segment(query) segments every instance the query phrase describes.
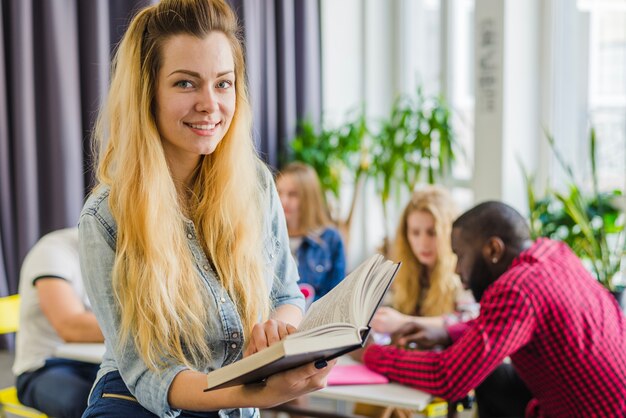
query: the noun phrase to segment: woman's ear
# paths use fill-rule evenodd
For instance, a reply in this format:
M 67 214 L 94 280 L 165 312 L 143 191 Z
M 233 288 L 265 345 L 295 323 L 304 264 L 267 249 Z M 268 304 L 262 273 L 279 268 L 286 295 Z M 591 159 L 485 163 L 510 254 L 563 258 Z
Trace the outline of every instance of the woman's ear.
M 502 239 L 496 236 L 491 236 L 486 242 L 483 246 L 482 251 L 483 258 L 491 264 L 496 264 L 501 261 L 505 253 L 506 247 Z

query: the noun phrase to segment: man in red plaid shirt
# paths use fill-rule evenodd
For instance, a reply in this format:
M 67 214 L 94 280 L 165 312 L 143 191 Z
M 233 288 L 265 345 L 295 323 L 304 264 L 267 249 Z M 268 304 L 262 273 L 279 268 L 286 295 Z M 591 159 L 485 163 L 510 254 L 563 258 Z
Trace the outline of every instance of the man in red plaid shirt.
M 452 236 L 452 248 L 458 258 L 457 271 L 466 287 L 470 288 L 481 305 L 480 317 L 472 321 L 445 329 L 426 328 L 410 325 L 403 330 L 404 336 L 396 341 L 403 346 L 410 341 L 429 347 L 435 344 L 450 346 L 442 351 L 416 351 L 393 346 L 370 345 L 364 352 L 364 362 L 370 368 L 398 382 L 413 386 L 449 400 L 459 399 L 489 378 L 489 393 L 477 393 L 480 416 L 597 417 L 626 417 L 626 320 L 615 299 L 586 270 L 580 261 L 565 244 L 542 238 L 533 243 L 524 218 L 512 208 L 500 202 L 486 202 L 471 209 L 454 222 Z M 502 363 L 509 356 L 512 365 Z

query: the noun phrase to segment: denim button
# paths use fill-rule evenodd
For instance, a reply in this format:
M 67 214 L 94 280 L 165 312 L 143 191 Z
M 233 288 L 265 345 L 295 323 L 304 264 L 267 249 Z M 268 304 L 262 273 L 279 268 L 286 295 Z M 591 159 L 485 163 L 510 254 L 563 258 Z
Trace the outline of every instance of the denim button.
M 232 333 L 232 338 L 238 338 L 238 334 L 239 333 L 236 332 Z
M 187 236 L 189 239 L 192 239 L 193 237 L 194 236 L 190 233 L 188 233 Z
M 223 303 L 227 302 L 225 301 L 227 300 L 223 297 L 219 300 Z
M 209 270 L 209 266 L 205 264 L 206 265 L 203 265 L 204 270 L 208 271 Z
M 316 272 L 320 273 L 324 271 L 324 267 L 321 265 L 317 265 L 315 268 Z
M 237 344 L 233 343 L 232 345 L 231 343 L 231 348 L 234 349 L 238 348 L 237 347 Z

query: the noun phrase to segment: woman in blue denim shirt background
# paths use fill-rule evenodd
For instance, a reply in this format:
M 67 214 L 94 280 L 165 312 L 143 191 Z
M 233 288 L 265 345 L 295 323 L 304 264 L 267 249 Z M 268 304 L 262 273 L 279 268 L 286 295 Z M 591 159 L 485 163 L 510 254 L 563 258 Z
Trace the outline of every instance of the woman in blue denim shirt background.
M 271 175 L 255 153 L 251 135 L 251 113 L 247 98 L 243 56 L 235 14 L 223 0 L 165 0 L 138 11 L 116 51 L 107 101 L 99 116 L 94 137 L 101 148 L 97 170 L 98 185 L 83 207 L 79 225 L 79 252 L 86 290 L 105 338 L 106 351 L 84 417 L 103 416 L 138 417 L 257 417 L 257 407 L 270 407 L 323 387 L 331 365 L 320 362 L 271 376 L 263 385 L 237 386 L 205 392 L 206 373 L 266 347 L 292 333 L 302 318 L 303 298 L 297 286 L 298 274 L 290 252 L 285 220 Z
M 318 176 L 313 168 L 301 162 L 294 162 L 287 165 L 277 176 L 276 183 L 280 198 L 285 214 L 290 241 L 291 250 L 297 262 L 300 279 L 300 284 L 308 284 L 312 286 L 315 292 L 313 300 L 319 299 L 339 283 L 345 277 L 345 258 L 343 241 L 338 231 L 332 225 L 322 193 Z

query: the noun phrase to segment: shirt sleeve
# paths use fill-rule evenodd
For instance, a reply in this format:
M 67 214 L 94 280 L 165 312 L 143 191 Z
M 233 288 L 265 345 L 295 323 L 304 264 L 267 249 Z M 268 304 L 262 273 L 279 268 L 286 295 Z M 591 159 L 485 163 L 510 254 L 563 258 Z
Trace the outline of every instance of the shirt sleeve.
M 471 320 L 466 322 L 455 323 L 447 327 L 448 334 L 453 343 L 457 341 L 460 337 L 472 327 L 476 320 Z
M 458 400 L 479 384 L 508 356 L 514 353 L 530 341 L 536 325 L 535 314 L 529 301 L 518 289 L 495 282 L 484 295 L 481 307 L 481 315 L 469 325 L 465 333 L 446 350 L 439 352 L 410 351 L 392 346 L 371 346 L 367 348 L 364 357 L 365 364 L 371 369 L 387 376 L 392 380 L 412 386 L 448 400 Z
M 296 305 L 303 313 L 305 305 L 304 297 L 298 286 L 299 275 L 296 264 L 289 247 L 289 241 L 285 217 L 275 185 L 275 184 L 268 171 L 269 183 L 269 201 L 268 210 L 270 221 L 269 239 L 272 250 L 270 254 L 271 276 L 271 296 L 274 308 L 287 304 Z
M 345 278 L 345 253 L 342 239 L 338 231 L 332 228 L 328 228 L 329 234 L 328 244 L 330 248 L 332 266 L 326 281 L 322 283 L 323 289 L 321 293 L 323 295 L 327 293 L 339 284 Z
M 44 277 L 53 277 L 62 279 L 68 281 L 71 285 L 75 281 L 80 279 L 80 270 L 78 260 L 78 250 L 76 246 L 77 236 L 77 232 L 75 229 L 71 241 L 69 237 L 69 232 L 62 231 L 57 231 L 55 235 L 50 234 L 43 237 L 29 252 L 22 265 L 21 276 L 21 280 L 28 280 L 32 286 L 37 279 Z M 64 239 L 59 238 L 60 232 L 64 232 L 68 237 Z
M 92 215 L 83 214 L 79 227 L 79 251 L 87 293 L 92 303 L 92 307 L 100 325 L 105 338 L 106 350 L 105 357 L 113 356 L 120 375 L 130 391 L 137 399 L 141 405 L 160 417 L 178 415 L 178 410 L 171 410 L 167 398 L 170 385 L 175 376 L 187 367 L 178 364 L 168 363 L 158 371 L 150 369 L 142 360 L 131 337 L 124 346 L 120 347 L 118 332 L 121 326 L 119 307 L 114 295 L 112 283 L 112 270 L 115 257 L 114 242 L 112 237 L 105 226 Z

